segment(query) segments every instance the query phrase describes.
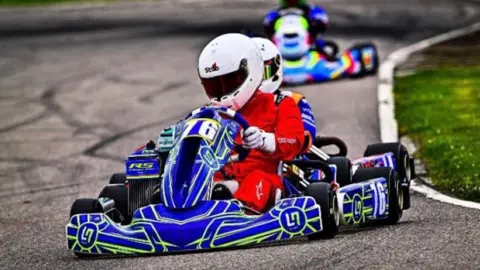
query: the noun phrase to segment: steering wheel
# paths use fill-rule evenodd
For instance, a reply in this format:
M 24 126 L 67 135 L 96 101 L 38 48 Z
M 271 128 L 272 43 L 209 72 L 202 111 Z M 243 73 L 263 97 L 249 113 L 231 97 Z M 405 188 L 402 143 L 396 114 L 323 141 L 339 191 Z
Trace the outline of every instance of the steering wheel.
M 210 106 L 201 107 L 191 112 L 187 117 L 188 118 L 203 111 L 210 109 L 214 110 L 220 114 L 225 116 L 237 123 L 244 130 L 248 129 L 250 126 L 245 118 L 239 113 L 233 110 L 226 107 L 210 105 Z M 251 149 L 245 148 L 243 144 L 239 144 L 235 143 L 234 150 L 239 154 L 233 155 L 229 158 L 229 163 L 240 162 L 244 160 L 249 156 Z

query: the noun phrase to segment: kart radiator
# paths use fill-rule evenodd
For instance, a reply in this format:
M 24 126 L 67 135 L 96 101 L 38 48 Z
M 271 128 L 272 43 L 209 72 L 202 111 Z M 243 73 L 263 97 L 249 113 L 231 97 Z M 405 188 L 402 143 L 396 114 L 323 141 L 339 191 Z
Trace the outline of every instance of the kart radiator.
M 150 204 L 150 199 L 154 192 L 155 187 L 160 184 L 160 180 L 157 176 L 156 178 L 144 179 L 132 179 L 128 180 L 128 188 L 129 186 L 128 195 L 128 212 L 130 216 L 139 208 Z

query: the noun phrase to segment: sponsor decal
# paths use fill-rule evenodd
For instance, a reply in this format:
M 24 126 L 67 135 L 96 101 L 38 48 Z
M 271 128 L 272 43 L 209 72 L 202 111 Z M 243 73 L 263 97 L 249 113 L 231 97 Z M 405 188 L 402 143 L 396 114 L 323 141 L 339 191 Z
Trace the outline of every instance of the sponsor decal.
M 376 164 L 375 160 L 366 160 L 366 161 L 362 163 L 361 167 L 366 168 L 374 168 Z
M 260 200 L 263 195 L 263 183 L 261 179 L 260 181 L 256 187 L 256 195 L 258 200 Z
M 205 68 L 205 72 L 208 73 L 216 71 L 220 70 L 219 69 L 216 63 L 213 63 L 211 67 L 207 67 Z
M 368 160 L 365 160 L 359 167 L 366 168 L 383 167 L 383 161 L 381 160 L 377 161 L 376 159 L 372 159 Z
M 278 142 L 281 143 L 295 144 L 297 141 L 296 139 L 290 138 L 278 138 Z
M 129 169 L 152 169 L 154 167 L 154 163 L 132 163 L 131 165 L 130 163 Z
M 289 207 L 282 211 L 279 218 L 280 219 L 280 223 L 283 229 L 289 233 L 294 234 L 300 233 L 305 229 L 306 225 L 307 218 L 305 214 L 300 208 L 296 207 Z

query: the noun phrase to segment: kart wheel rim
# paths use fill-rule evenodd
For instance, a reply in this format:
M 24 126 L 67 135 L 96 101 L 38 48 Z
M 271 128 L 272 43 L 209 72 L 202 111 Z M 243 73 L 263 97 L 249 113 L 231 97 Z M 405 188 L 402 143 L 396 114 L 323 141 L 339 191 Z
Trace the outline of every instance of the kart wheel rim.
M 397 185 L 397 201 L 399 208 L 399 209 L 403 209 L 404 207 L 404 194 L 403 189 L 400 184 L 399 182 Z
M 404 165 L 406 182 L 410 182 L 411 178 L 411 172 L 410 163 L 408 155 L 404 155 L 404 159 L 403 161 Z
M 332 208 L 330 210 L 331 215 L 333 215 L 334 221 L 336 226 L 338 227 L 340 222 L 340 213 L 338 205 L 337 197 L 335 193 L 333 196 L 333 201 Z

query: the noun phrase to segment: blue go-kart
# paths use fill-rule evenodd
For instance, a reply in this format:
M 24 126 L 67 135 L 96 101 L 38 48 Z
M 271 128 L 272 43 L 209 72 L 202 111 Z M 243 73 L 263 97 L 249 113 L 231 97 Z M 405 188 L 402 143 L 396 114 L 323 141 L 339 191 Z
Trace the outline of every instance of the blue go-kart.
M 78 256 L 126 254 L 148 254 L 190 251 L 245 246 L 305 236 L 312 240 L 332 238 L 336 235 L 340 224 L 364 224 L 375 221 L 398 220 L 402 213 L 398 198 L 401 182 L 394 172 L 383 173 L 383 168 L 375 168 L 378 174 L 362 174 L 365 181 L 338 188 L 339 170 L 338 165 L 319 160 L 294 160 L 285 165 L 284 179 L 285 189 L 280 199 L 273 203 L 267 213 L 247 214 L 243 205 L 222 189 L 217 189 L 212 175 L 230 162 L 240 162 L 248 157 L 249 151 L 234 143 L 234 139 L 242 129 L 248 128 L 248 124 L 240 114 L 223 107 L 205 107 L 194 111 L 183 126 L 181 135 L 166 158 L 156 148 L 152 140 L 143 148 L 136 151 L 126 159 L 126 173 L 113 174 L 108 185 L 100 192 L 98 198 L 78 199 L 72 204 L 69 222 L 66 226 L 67 247 Z M 302 171 L 319 170 L 323 172 L 322 181 L 312 180 L 302 175 Z M 356 170 L 356 175 L 367 169 L 360 168 Z

